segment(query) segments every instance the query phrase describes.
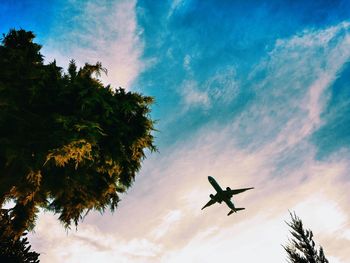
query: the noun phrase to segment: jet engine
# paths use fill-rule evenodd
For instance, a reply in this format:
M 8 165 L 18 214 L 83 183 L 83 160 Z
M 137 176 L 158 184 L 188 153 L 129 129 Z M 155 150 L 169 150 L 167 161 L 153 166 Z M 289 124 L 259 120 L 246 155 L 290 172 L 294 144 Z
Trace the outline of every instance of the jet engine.
M 214 195 L 212 194 L 211 194 L 208 196 L 212 199 L 214 199 Z
M 229 187 L 226 188 L 227 191 L 231 191 L 231 188 Z

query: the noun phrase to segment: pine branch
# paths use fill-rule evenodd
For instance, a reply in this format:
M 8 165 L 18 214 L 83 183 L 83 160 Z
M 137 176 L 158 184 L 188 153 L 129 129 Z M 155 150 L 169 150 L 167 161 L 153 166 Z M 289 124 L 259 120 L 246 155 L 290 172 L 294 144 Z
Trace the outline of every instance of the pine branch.
M 328 263 L 328 260 L 326 258 L 322 247 L 320 247 L 319 252 L 315 247 L 315 243 L 313 240 L 313 232 L 308 229 L 304 229 L 301 219 L 297 217 L 295 213 L 290 213 L 291 217 L 291 222 L 285 222 L 291 228 L 290 232 L 293 238 L 289 240 L 289 244 L 286 246 L 282 246 L 287 253 L 288 257 L 288 262 L 293 263 Z

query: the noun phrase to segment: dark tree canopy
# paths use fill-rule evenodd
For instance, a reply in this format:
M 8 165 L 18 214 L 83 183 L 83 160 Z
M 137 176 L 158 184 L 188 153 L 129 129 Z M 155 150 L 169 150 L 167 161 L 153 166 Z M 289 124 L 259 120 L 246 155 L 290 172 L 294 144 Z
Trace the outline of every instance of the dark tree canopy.
M 10 217 L 7 209 L 1 209 L 0 212 L 0 262 L 13 263 L 38 263 L 40 254 L 33 251 L 31 251 L 31 247 L 26 237 L 27 233 L 25 231 L 20 239 L 14 239 L 14 233 L 8 231 L 7 225 L 11 224 Z
M 313 240 L 313 234 L 311 230 L 304 230 L 302 220 L 296 216 L 295 213 L 291 213 L 291 222 L 286 224 L 291 228 L 290 232 L 293 237 L 287 246 L 283 246 L 288 255 L 288 261 L 291 263 L 328 263 L 328 260 L 326 259 L 322 246 L 318 251 L 315 247 L 315 243 Z
M 145 155 L 145 150 L 155 150 L 152 133 L 154 124 L 149 115 L 150 109 L 153 99 L 136 93 L 128 92 L 121 88 L 113 90 L 108 86 L 104 86 L 97 78 L 103 69 L 100 63 L 93 65 L 87 64 L 79 70 L 72 59 L 65 74 L 55 61 L 45 65 L 40 50 L 41 46 L 33 42 L 34 33 L 23 30 L 12 30 L 3 37 L 0 47 L 0 206 L 12 199 L 16 204 L 10 211 L 12 230 L 20 235 L 24 230 L 33 228 L 39 206 L 59 214 L 59 218 L 68 228 L 74 221 L 75 225 L 91 209 L 102 211 L 107 208 L 114 210 L 120 200 L 118 194 L 125 191 L 131 185 Z

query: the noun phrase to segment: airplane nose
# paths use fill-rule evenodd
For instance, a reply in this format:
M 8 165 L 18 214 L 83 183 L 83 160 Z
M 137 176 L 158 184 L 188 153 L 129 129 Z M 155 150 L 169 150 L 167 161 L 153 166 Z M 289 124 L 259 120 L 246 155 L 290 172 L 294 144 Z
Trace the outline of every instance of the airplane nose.
M 208 180 L 211 181 L 213 178 L 210 176 L 208 176 Z

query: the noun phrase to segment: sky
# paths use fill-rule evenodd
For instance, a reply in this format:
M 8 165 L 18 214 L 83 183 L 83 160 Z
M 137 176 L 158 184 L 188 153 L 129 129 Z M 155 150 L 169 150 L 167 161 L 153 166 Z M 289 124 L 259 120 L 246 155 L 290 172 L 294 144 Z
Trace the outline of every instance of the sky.
M 75 59 L 79 65 L 100 61 L 108 70 L 108 75 L 102 78 L 103 83 L 155 97 L 151 117 L 156 120 L 155 142 L 160 152 L 148 154 L 132 187 L 124 194 L 116 212 L 102 214 L 91 212 L 76 229 L 66 230 L 58 221 L 56 215 L 44 211 L 40 213 L 35 230 L 29 237 L 34 250 L 40 253 L 41 262 L 224 262 L 286 262 L 286 255 L 282 246 L 288 242 L 289 230 L 285 222 L 290 220 L 289 211 L 294 211 L 314 233 L 314 240 L 323 246 L 327 258 L 333 263 L 345 263 L 350 262 L 350 133 L 350 0 L 312 1 L 287 0 L 255 1 L 173 0 L 163 1 L 53 0 L 49 1 L 29 0 L 16 1 L 2 0 L 0 4 L 0 32 L 7 33 L 10 28 L 21 28 L 34 31 L 47 63 L 56 59 L 57 64 L 66 68 L 70 59 Z M 233 198 L 235 205 L 247 209 L 228 217 L 229 208 L 222 204 L 200 210 L 214 190 L 206 178 L 213 175 L 221 186 L 235 188 L 256 187 Z

